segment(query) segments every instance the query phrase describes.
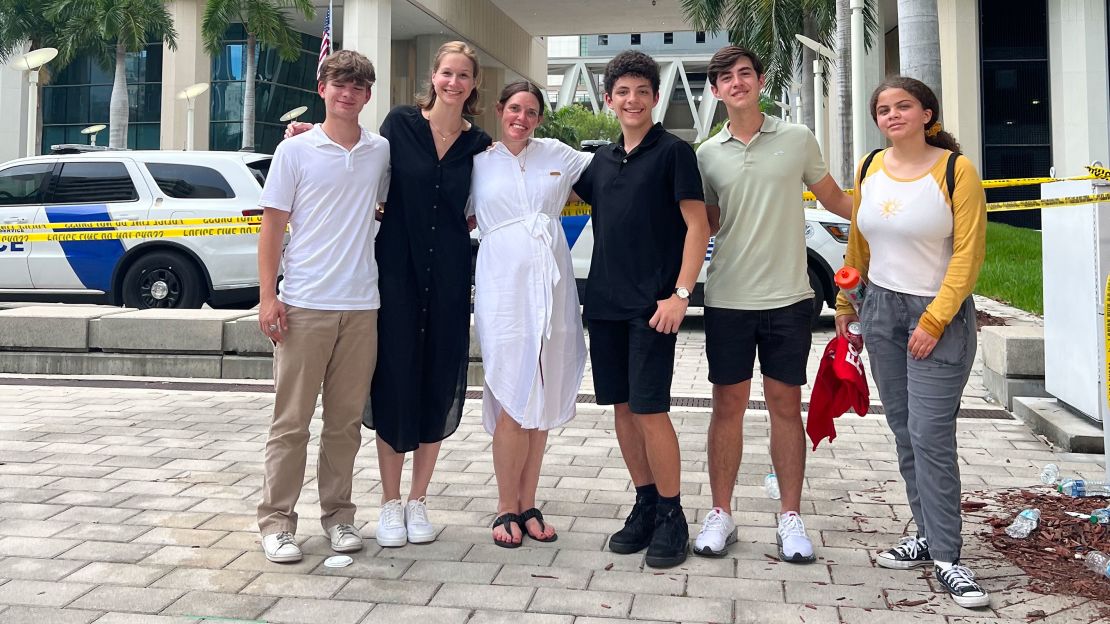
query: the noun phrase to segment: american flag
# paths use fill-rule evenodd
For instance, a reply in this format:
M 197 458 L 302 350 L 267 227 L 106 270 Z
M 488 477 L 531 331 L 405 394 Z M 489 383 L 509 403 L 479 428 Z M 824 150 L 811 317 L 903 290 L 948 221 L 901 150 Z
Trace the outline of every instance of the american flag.
M 327 56 L 331 53 L 332 49 L 331 30 L 332 32 L 332 10 L 330 5 L 325 17 L 321 44 L 318 61 L 317 77 L 319 81 L 322 65 Z

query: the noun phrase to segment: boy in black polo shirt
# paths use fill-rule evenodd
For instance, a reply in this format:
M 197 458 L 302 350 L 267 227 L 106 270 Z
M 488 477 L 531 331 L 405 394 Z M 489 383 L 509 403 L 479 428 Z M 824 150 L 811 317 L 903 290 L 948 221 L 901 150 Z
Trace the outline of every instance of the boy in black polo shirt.
M 623 133 L 618 142 L 600 149 L 574 189 L 592 208 L 594 246 L 584 300 L 597 404 L 614 405 L 616 432 L 622 455 L 637 491 L 636 502 L 622 529 L 609 538 L 609 548 L 615 553 L 634 553 L 648 547 L 645 561 L 651 567 L 670 567 L 684 562 L 688 547 L 688 527 L 680 503 L 680 452 L 676 435 L 668 416 L 676 337 L 707 250 L 709 229 L 696 157 L 690 146 L 652 122 L 652 110 L 659 100 L 659 67 L 651 57 L 639 52 L 628 51 L 618 54 L 606 67 L 604 82 L 606 103 L 619 119 Z

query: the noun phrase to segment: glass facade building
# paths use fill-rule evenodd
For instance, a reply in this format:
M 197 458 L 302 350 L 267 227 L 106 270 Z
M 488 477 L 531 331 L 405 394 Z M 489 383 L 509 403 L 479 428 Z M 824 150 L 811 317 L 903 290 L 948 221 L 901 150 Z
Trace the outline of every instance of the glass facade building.
M 79 133 L 82 128 L 96 124 L 108 124 L 114 69 L 102 65 L 95 57 L 85 55 L 77 58 L 49 80 L 42 88 L 42 153 L 49 153 L 51 145 L 62 143 L 88 143 L 88 137 Z M 152 43 L 140 52 L 126 54 L 126 76 L 128 88 L 129 119 L 127 147 L 133 149 L 158 149 L 160 145 L 160 132 L 163 50 L 161 43 Z M 98 144 L 107 145 L 107 129 L 98 136 Z
M 982 115 L 982 175 L 984 179 L 994 179 L 1048 176 L 1052 165 L 1052 148 L 1048 45 L 1047 0 L 980 0 L 980 39 Z M 1040 198 L 1039 186 L 987 189 L 987 199 L 991 202 Z M 990 219 L 1032 228 L 1040 228 L 1040 210 L 992 213 Z
M 321 38 L 301 33 L 301 49 L 297 60 L 290 62 L 282 59 L 275 49 L 257 46 L 255 150 L 271 154 L 282 137 L 285 124 L 279 120 L 280 116 L 291 109 L 304 105 L 309 109 L 299 120 L 314 122 L 322 121 L 324 117 L 324 105 L 316 90 L 316 73 Z M 246 33 L 241 25 L 235 24 L 229 29 L 222 51 L 212 59 L 210 127 L 209 132 L 210 150 L 238 150 L 241 146 L 243 107 L 244 75 L 246 64 Z

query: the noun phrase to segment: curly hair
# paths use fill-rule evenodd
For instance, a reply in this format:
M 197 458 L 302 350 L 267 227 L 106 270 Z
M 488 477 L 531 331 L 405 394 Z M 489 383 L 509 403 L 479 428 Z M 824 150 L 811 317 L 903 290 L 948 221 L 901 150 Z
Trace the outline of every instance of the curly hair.
M 606 66 L 604 74 L 604 89 L 605 93 L 611 94 L 615 83 L 619 79 L 626 76 L 636 77 L 648 80 L 652 86 L 653 93 L 658 94 L 660 86 L 660 71 L 657 62 L 650 56 L 642 52 L 630 50 L 626 50 L 617 54 Z
M 878 98 L 882 92 L 891 89 L 901 89 L 906 91 L 922 105 L 923 109 L 932 111 L 932 116 L 925 128 L 925 140 L 927 144 L 961 154 L 961 146 L 955 137 L 950 133 L 942 130 L 940 119 L 940 105 L 937 97 L 931 88 L 919 80 L 904 76 L 889 76 L 876 87 L 870 99 L 870 109 L 873 120 L 877 122 L 877 110 Z

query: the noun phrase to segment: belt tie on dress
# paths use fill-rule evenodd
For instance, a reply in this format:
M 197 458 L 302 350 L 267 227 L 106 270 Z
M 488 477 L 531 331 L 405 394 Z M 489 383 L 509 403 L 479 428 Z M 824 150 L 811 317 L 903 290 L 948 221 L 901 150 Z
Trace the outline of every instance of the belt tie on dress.
M 543 212 L 537 212 L 526 216 L 508 219 L 482 231 L 481 238 L 485 238 L 494 232 L 515 224 L 521 224 L 530 236 L 542 242 L 544 250 L 541 257 L 540 273 L 543 287 L 542 294 L 542 324 L 544 328 L 544 337 L 549 339 L 551 335 L 554 298 L 553 290 L 560 280 L 561 276 L 552 248 L 554 237 L 551 231 L 554 221 L 551 216 Z

